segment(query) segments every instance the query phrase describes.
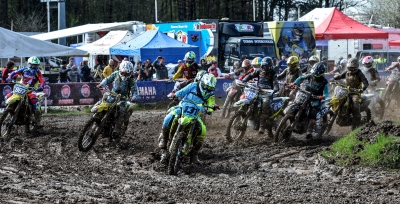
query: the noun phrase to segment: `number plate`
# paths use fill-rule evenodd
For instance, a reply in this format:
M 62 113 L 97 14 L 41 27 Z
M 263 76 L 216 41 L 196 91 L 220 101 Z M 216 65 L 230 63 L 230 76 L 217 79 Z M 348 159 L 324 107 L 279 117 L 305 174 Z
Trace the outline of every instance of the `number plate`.
M 257 95 L 253 90 L 249 89 L 246 88 L 245 91 L 245 95 L 246 99 L 251 100 L 257 96 Z
M 24 95 L 28 90 L 28 88 L 22 85 L 18 84 L 17 83 L 14 87 L 14 88 L 13 92 L 20 95 Z
M 198 113 L 199 115 L 200 110 L 201 109 L 197 106 L 193 104 L 189 103 L 185 103 L 184 105 L 183 103 L 183 107 L 182 109 L 185 116 L 192 117 L 196 117 Z

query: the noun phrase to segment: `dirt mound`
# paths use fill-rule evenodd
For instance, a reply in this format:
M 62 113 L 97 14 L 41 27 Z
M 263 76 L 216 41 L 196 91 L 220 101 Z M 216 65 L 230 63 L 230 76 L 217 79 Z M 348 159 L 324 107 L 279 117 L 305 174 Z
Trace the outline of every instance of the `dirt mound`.
M 367 124 L 357 133 L 356 138 L 361 141 L 364 140 L 368 141 L 372 144 L 376 142 L 376 140 L 380 133 L 387 135 L 400 136 L 400 126 L 398 125 L 394 125 L 392 121 L 387 120 L 377 124 L 372 120 Z

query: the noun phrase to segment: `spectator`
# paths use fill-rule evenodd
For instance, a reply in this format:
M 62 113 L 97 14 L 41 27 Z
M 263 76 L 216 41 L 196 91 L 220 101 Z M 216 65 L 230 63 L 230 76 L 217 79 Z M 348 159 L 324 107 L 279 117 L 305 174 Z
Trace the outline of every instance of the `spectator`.
M 287 65 L 286 56 L 284 55 L 282 55 L 281 59 L 278 63 L 277 68 L 278 66 L 278 71 L 280 71 L 276 73 L 281 73 L 282 71 L 286 69 Z
M 175 74 L 178 70 L 179 68 L 182 64 L 182 60 L 178 60 L 178 64 L 175 66 L 172 74 Z
M 73 67 L 73 66 L 77 67 L 76 66 L 74 63 L 74 59 L 75 58 L 71 57 L 69 58 L 69 62 L 67 66 L 68 67 L 66 68 L 71 70 Z M 78 77 L 77 81 L 79 79 L 80 81 L 79 72 L 78 74 L 78 75 L 77 79 Z
M 67 61 L 62 61 L 61 65 L 62 63 L 62 65 L 59 71 L 59 83 L 67 83 L 68 81 L 68 72 L 72 70 L 71 69 L 67 69 L 67 63 L 68 65 Z
M 87 65 L 88 61 L 87 60 L 83 60 L 80 69 L 82 82 L 89 82 L 91 81 L 90 77 L 91 79 L 91 71 L 89 67 Z
M 362 60 L 364 59 L 365 55 L 363 52 L 360 56 L 359 60 L 359 64 L 362 64 Z
M 352 55 L 350 54 L 348 54 L 347 59 L 353 58 L 352 57 Z
M 340 58 L 339 56 L 339 59 L 336 63 L 335 65 L 336 67 L 340 67 L 340 63 L 343 59 L 342 55 Z
M 78 78 L 79 72 L 78 68 L 75 64 L 70 70 L 68 74 L 69 80 L 71 82 L 78 82 Z
M 209 66 L 210 67 L 207 63 L 205 59 L 201 59 L 200 64 L 200 66 L 201 70 L 208 71 Z
M 387 63 L 386 63 L 387 61 L 385 57 L 384 59 L 384 54 L 380 54 L 378 59 L 374 59 L 374 64 L 377 71 L 381 71 L 385 70 L 386 66 L 387 68 Z
M 146 60 L 143 66 L 137 68 L 139 69 L 138 73 L 139 72 L 137 80 L 140 81 L 152 81 L 153 71 L 151 70 L 153 70 L 151 66 L 150 65 L 148 60 Z
M 7 79 L 9 74 L 15 70 L 13 70 L 14 68 L 15 63 L 14 62 L 10 60 L 11 61 L 8 61 L 5 68 L 3 69 L 2 74 L 2 83 L 6 83 L 8 82 Z
M 223 76 L 220 70 L 217 65 L 217 61 L 213 60 L 211 63 L 211 65 L 208 69 L 208 73 L 212 74 L 216 77 L 221 77 Z
M 157 80 L 168 79 L 168 70 L 164 63 L 165 61 L 164 57 L 158 56 L 156 60 L 154 61 L 152 65 L 155 69 L 156 74 L 156 78 Z
M 326 68 L 326 72 L 330 71 L 329 70 L 328 63 L 327 64 L 327 59 L 328 58 L 324 57 L 322 58 L 322 62 Z
M 109 62 L 109 64 L 104 68 L 103 73 L 103 77 L 105 78 L 109 76 L 113 73 L 115 68 L 114 64 L 114 60 L 112 59 L 110 59 Z

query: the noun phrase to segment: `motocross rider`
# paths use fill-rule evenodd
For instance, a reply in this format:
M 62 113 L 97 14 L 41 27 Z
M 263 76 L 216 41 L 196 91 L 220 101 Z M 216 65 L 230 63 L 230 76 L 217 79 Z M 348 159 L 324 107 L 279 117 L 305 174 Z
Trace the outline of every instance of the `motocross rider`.
M 321 104 L 321 100 L 328 97 L 329 93 L 328 82 L 324 75 L 326 69 L 325 65 L 321 62 L 316 62 L 313 66 L 309 74 L 300 77 L 296 79 L 294 83 L 291 84 L 291 86 L 299 85 L 301 83 L 305 80 L 307 80 L 306 86 L 306 90 L 311 92 L 315 96 L 312 100 L 312 104 L 309 116 L 309 121 L 306 136 L 307 140 L 308 139 L 312 138 L 312 133 L 314 129 L 316 122 L 316 116 L 318 112 L 319 108 Z
M 37 91 L 39 92 L 43 91 L 43 87 L 45 84 L 45 80 L 39 68 L 40 60 L 35 56 L 33 56 L 28 59 L 28 64 L 31 66 L 28 68 L 22 68 L 18 70 L 14 71 L 9 75 L 8 79 L 9 83 L 13 77 L 19 75 L 23 76 L 22 77 L 21 81 L 23 85 L 28 85 L 33 88 Z M 34 111 L 35 119 L 35 123 L 38 128 L 40 128 L 44 125 L 41 124 L 41 115 L 40 102 L 37 97 L 35 91 L 28 91 L 27 95 Z M 13 93 L 11 92 L 5 97 L 9 98 L 11 97 Z
M 391 66 L 390 66 L 384 71 L 387 72 L 388 72 L 396 68 L 400 71 L 400 55 L 397 59 L 397 62 Z
M 215 102 L 214 92 L 217 81 L 214 75 L 206 73 L 207 74 L 202 75 L 200 80 L 192 83 L 188 85 L 182 89 L 173 94 L 181 99 L 179 106 L 172 107 L 169 111 L 168 115 L 164 119 L 162 128 L 162 132 L 160 136 L 158 145 L 161 150 L 168 150 L 167 149 L 167 142 L 169 138 L 170 131 L 172 123 L 175 117 L 179 117 L 181 113 L 182 109 L 182 104 L 187 103 L 197 104 L 200 109 L 204 111 L 203 104 L 209 107 L 220 108 Z M 197 136 L 190 157 L 191 163 L 201 164 L 201 162 L 198 158 L 198 153 L 202 146 L 206 135 L 206 127 L 200 117 L 198 120 L 201 125 L 201 134 Z M 166 157 L 166 152 L 164 151 L 161 160 L 162 164 Z M 207 108 L 209 112 L 213 112 L 214 108 Z
M 197 74 L 201 69 L 197 63 L 195 62 L 196 58 L 195 52 L 191 51 L 185 54 L 184 59 L 185 63 L 179 67 L 176 73 L 172 76 L 172 80 L 174 80 L 178 78 L 183 77 L 186 81 L 180 83 L 176 86 L 175 86 L 173 91 L 167 96 L 171 98 L 171 94 L 176 92 L 191 83 L 192 83 Z
M 364 65 L 361 69 L 361 70 L 367 79 L 370 85 L 375 86 L 377 86 L 377 82 L 378 84 L 380 80 L 380 77 L 378 71 L 374 68 L 373 67 L 374 60 L 373 57 L 369 56 L 367 56 L 363 58 L 362 63 Z
M 357 89 L 358 93 L 354 94 L 351 95 L 353 103 L 353 123 L 352 127 L 353 129 L 359 126 L 359 122 L 361 121 L 360 106 L 361 102 L 362 102 L 360 94 L 367 89 L 369 85 L 367 78 L 365 76 L 359 68 L 359 63 L 357 59 L 355 58 L 350 58 L 347 62 L 347 71 L 345 71 L 339 75 L 334 76 L 333 80 L 345 79 L 346 81 L 346 85 L 350 87 L 350 88 Z
M 130 99 L 131 102 L 136 102 L 138 98 L 137 86 L 136 81 L 132 78 L 133 70 L 133 64 L 129 61 L 122 61 L 119 66 L 119 70 L 114 72 L 109 76 L 101 81 L 101 83 L 97 85 L 98 89 L 112 83 L 113 84 L 112 91 L 118 94 L 122 95 L 120 102 L 117 103 L 118 109 L 118 115 L 116 118 L 115 127 L 113 132 L 113 136 L 116 140 L 118 138 L 122 124 L 128 119 L 132 113 L 126 110 L 133 104 L 126 100 Z M 91 110 L 92 113 L 96 113 L 98 109 L 98 105 L 102 102 L 100 101 L 94 105 L 94 106 Z
M 273 68 L 274 64 L 271 57 L 264 57 L 261 62 L 261 69 L 257 69 L 256 71 L 245 77 L 242 81 L 247 82 L 253 78 L 257 78 L 258 82 L 257 86 L 262 89 L 273 89 L 274 93 L 278 91 L 279 87 L 276 74 Z M 260 117 L 260 121 L 261 121 L 260 125 L 259 134 L 264 134 L 266 128 L 269 137 L 273 137 L 272 130 L 272 119 L 268 116 L 272 115 L 272 111 L 270 105 L 270 101 L 272 98 L 273 93 L 271 96 L 264 98 L 262 106 L 262 113 Z
M 314 65 L 315 64 L 320 61 L 319 60 L 319 59 L 317 55 L 314 55 L 310 57 L 308 61 L 309 62 L 308 66 L 304 69 L 303 68 L 302 73 L 307 73 L 305 74 L 309 73 Z
M 289 84 L 294 82 L 297 78 L 301 76 L 302 73 L 301 72 L 298 67 L 299 63 L 298 58 L 297 56 L 290 56 L 288 60 L 288 64 L 287 68 L 277 75 L 277 79 L 280 80 L 284 78 L 285 78 L 285 83 L 289 85 Z M 284 92 L 279 92 L 284 94 L 282 95 L 284 96 L 288 96 L 288 94 L 291 98 L 292 100 L 294 97 L 294 91 L 288 90 L 284 90 Z M 290 91 L 290 95 L 289 93 Z
M 230 79 L 228 78 L 238 79 L 242 77 L 244 75 L 250 70 L 251 66 L 250 60 L 246 59 L 242 61 L 242 66 L 235 69 L 231 72 L 230 73 L 225 75 L 225 78 Z M 237 63 L 239 62 L 234 62 Z

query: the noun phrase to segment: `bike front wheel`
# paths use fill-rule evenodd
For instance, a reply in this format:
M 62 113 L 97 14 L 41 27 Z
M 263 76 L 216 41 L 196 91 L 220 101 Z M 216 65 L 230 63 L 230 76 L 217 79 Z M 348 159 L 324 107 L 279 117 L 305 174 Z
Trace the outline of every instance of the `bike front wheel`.
M 237 112 L 230 118 L 226 132 L 226 137 L 228 141 L 228 142 L 232 142 L 237 141 L 242 139 L 246 131 L 247 127 L 248 118 L 245 112 L 241 110 Z
M 85 125 L 82 131 L 78 140 L 78 147 L 80 151 L 86 152 L 90 150 L 92 148 L 96 141 L 99 135 L 100 131 L 97 130 L 100 128 L 98 123 L 95 118 L 91 118 Z

